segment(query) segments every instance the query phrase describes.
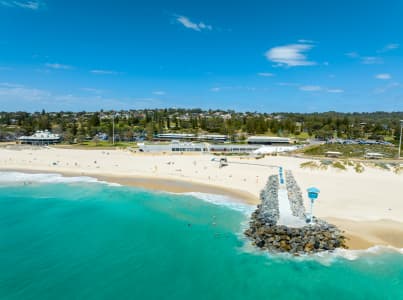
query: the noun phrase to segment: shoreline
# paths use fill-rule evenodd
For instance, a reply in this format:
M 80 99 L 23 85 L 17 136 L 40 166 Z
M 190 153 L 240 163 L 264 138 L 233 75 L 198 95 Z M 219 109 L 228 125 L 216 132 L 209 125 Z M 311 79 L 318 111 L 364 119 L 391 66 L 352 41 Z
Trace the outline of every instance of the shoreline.
M 251 194 L 238 190 L 232 190 L 210 184 L 206 184 L 187 181 L 189 180 L 143 176 L 125 176 L 109 174 L 107 175 L 96 174 L 92 172 L 79 172 L 39 169 L 35 169 L 17 168 L 7 169 L 0 167 L 0 172 L 18 172 L 30 174 L 60 174 L 66 177 L 73 177 L 86 176 L 94 178 L 100 181 L 111 183 L 116 183 L 121 185 L 142 188 L 147 190 L 182 194 L 185 193 L 196 192 L 226 196 L 230 199 L 236 202 L 251 205 L 257 205 L 261 201 Z M 372 221 L 344 219 L 331 217 L 325 217 L 323 219 L 337 226 L 344 232 L 347 239 L 347 244 L 350 250 L 365 250 L 374 246 L 391 246 L 399 249 L 403 249 L 403 223 L 391 220 L 376 220 Z
M 300 168 L 300 163 L 307 161 L 301 158 L 277 156 L 269 156 L 259 160 L 246 157 L 228 157 L 229 165 L 221 169 L 212 155 L 151 154 L 147 155 L 120 150 L 74 150 L 47 148 L 18 150 L 0 149 L 0 171 L 11 171 L 29 173 L 54 173 L 66 176 L 88 176 L 103 181 L 147 189 L 153 191 L 162 191 L 174 193 L 185 193 L 196 192 L 223 195 L 238 203 L 245 203 L 254 206 L 261 202 L 259 196 L 270 175 L 277 174 L 277 168 L 272 167 L 280 165 L 285 169 L 291 170 L 302 191 L 312 186 L 317 186 L 321 191 L 320 199 L 315 205 L 315 216 L 336 225 L 350 238 L 348 245 L 350 249 L 366 249 L 371 246 L 380 245 L 389 245 L 400 249 L 403 248 L 403 204 L 399 199 L 403 182 L 403 176 L 376 169 L 369 169 L 363 174 L 357 174 L 352 170 L 342 172 L 337 170 L 309 170 Z M 309 206 L 307 195 L 303 193 L 305 207 Z
M 88 176 L 104 182 L 120 184 L 120 185 L 141 188 L 153 191 L 167 192 L 181 194 L 195 192 L 225 196 L 232 199 L 237 202 L 252 205 L 256 205 L 260 202 L 258 198 L 251 194 L 240 190 L 234 189 L 231 190 L 224 187 L 196 182 L 192 182 L 184 179 L 176 179 L 160 177 L 142 176 L 127 176 L 111 174 L 105 175 L 98 174 L 91 172 L 78 172 L 43 169 L 35 169 L 13 168 L 7 169 L 0 167 L 0 172 L 18 172 L 30 174 L 60 174 L 66 177 L 73 177 Z

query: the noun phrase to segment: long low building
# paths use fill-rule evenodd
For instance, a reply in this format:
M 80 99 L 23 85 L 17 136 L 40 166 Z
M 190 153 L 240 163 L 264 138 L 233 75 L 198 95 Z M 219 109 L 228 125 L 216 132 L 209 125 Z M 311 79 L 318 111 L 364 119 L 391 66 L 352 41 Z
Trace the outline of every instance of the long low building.
M 235 144 L 220 144 L 218 145 L 210 145 L 209 147 L 209 151 L 212 152 L 220 152 L 239 153 L 250 153 L 256 150 L 261 147 L 259 145 L 255 145 Z
M 182 142 L 176 141 L 172 142 L 173 143 L 163 145 L 153 144 L 138 143 L 140 153 L 141 152 L 207 152 L 209 151 L 208 146 L 208 144 L 204 143 Z
M 199 140 L 207 141 L 220 142 L 224 142 L 228 140 L 228 136 L 227 135 L 211 134 L 204 134 L 206 135 L 201 135 L 196 138 Z
M 291 143 L 291 139 L 289 138 L 279 137 L 259 136 L 251 136 L 247 139 L 247 143 L 250 144 L 266 145 L 283 144 L 289 144 Z
M 161 133 L 154 136 L 154 140 L 165 141 L 179 140 L 180 141 L 203 141 L 220 142 L 224 142 L 228 140 L 228 135 L 210 134 L 198 135 L 194 134 L 180 133 Z
M 164 141 L 171 140 L 191 140 L 196 138 L 196 135 L 194 134 L 176 133 L 163 133 L 159 134 L 156 134 L 154 137 L 155 140 L 166 140 Z
M 163 145 L 153 144 L 138 143 L 140 153 L 141 152 L 214 152 L 237 153 L 251 153 L 260 147 L 259 145 L 221 144 L 198 143 L 196 142 L 183 142 L 175 141 L 171 143 Z
M 22 144 L 42 145 L 46 145 L 60 143 L 61 139 L 60 135 L 51 133 L 47 130 L 43 131 L 36 131 L 33 135 L 29 136 L 22 136 L 18 138 L 18 142 Z

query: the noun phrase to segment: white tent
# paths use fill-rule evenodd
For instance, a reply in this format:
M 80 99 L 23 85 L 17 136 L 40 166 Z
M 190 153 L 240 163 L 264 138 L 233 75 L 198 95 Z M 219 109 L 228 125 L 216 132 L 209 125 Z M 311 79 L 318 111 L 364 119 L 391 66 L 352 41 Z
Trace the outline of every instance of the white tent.
M 268 154 L 277 153 L 288 152 L 293 151 L 299 149 L 295 146 L 263 146 L 252 152 L 254 154 Z

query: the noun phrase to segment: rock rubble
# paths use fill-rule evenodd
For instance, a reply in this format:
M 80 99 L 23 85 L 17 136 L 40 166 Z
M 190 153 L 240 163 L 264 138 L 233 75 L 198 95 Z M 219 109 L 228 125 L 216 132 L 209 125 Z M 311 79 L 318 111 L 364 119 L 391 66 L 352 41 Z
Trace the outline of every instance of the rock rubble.
M 290 206 L 292 213 L 294 216 L 299 217 L 305 219 L 306 217 L 302 194 L 300 189 L 291 171 L 287 170 L 285 171 L 286 177 L 286 184 Z
M 316 253 L 323 251 L 331 251 L 337 248 L 347 248 L 345 243 L 346 239 L 340 230 L 335 226 L 317 218 L 313 218 L 313 222 L 302 227 L 296 228 L 280 225 L 276 225 L 279 218 L 278 196 L 279 180 L 277 175 L 270 176 L 266 185 L 260 195 L 262 203 L 258 205 L 256 210 L 252 214 L 249 228 L 245 231 L 245 235 L 252 240 L 253 244 L 262 249 L 271 252 L 287 252 L 295 255 Z M 305 209 L 301 191 L 290 171 L 286 171 L 286 183 L 290 206 L 293 215 L 305 220 Z

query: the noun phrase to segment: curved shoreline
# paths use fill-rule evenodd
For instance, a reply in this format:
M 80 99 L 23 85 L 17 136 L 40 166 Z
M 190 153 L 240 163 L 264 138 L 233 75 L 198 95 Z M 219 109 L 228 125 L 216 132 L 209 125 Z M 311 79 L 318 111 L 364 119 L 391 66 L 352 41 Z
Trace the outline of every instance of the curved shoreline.
M 190 180 L 145 176 L 135 176 L 111 174 L 106 175 L 98 174 L 94 172 L 77 172 L 43 169 L 11 168 L 0 168 L 1 172 L 20 172 L 30 174 L 36 174 L 40 173 L 47 174 L 60 174 L 67 177 L 89 176 L 101 181 L 146 189 L 148 190 L 168 192 L 181 194 L 184 193 L 197 192 L 211 194 L 216 194 L 226 196 L 237 202 L 244 203 L 251 205 L 256 205 L 260 200 L 252 194 L 235 189 L 229 189 L 211 184 L 207 184 L 188 181 Z M 366 221 L 362 220 L 358 221 L 331 217 L 322 218 L 336 225 L 344 231 L 347 238 L 347 244 L 350 250 L 364 250 L 374 246 L 389 246 L 401 249 L 403 248 L 403 223 L 391 220 L 386 220 Z
M 135 187 L 142 188 L 153 191 L 158 191 L 181 194 L 184 193 L 196 192 L 221 195 L 226 196 L 238 202 L 250 205 L 256 205 L 259 203 L 259 199 L 250 193 L 236 189 L 229 189 L 224 187 L 181 179 L 158 177 L 131 175 L 126 175 L 126 176 L 114 174 L 103 175 L 92 172 L 76 172 L 44 169 L 8 168 L 4 168 L 0 167 L 0 172 L 18 172 L 30 174 L 36 174 L 40 173 L 47 174 L 60 174 L 66 177 L 70 177 L 89 176 L 101 181 Z

